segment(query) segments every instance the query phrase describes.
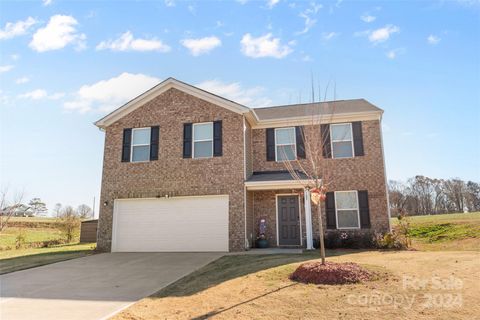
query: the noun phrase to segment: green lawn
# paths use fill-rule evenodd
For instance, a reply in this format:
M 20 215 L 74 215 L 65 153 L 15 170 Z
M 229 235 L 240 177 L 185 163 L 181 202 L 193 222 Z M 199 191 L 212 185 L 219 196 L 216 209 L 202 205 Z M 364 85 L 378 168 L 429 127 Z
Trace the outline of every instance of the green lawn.
M 31 248 L 25 249 L 0 251 L 0 274 L 12 272 L 57 262 L 81 257 L 92 254 L 95 248 L 95 243 L 83 243 L 81 244 L 73 244 L 57 246 L 46 248 Z
M 26 244 L 33 242 L 38 242 L 51 240 L 62 239 L 62 234 L 60 230 L 52 228 L 30 228 L 14 227 L 10 227 L 0 233 L 0 248 L 10 247 L 14 248 L 15 246 L 16 238 L 19 233 L 23 232 L 25 236 L 25 240 Z
M 56 219 L 52 218 L 45 218 L 15 217 L 10 220 L 9 226 L 0 233 L 0 274 L 21 270 L 56 262 L 80 257 L 94 253 L 95 245 L 91 243 L 81 244 L 78 243 L 79 237 L 78 231 L 72 244 L 52 245 L 46 247 L 42 247 L 42 242 L 56 240 L 63 240 L 64 236 L 60 230 L 56 228 Z M 25 237 L 25 241 L 22 248 L 16 250 L 16 237 L 22 233 Z
M 472 213 L 446 214 L 439 215 L 417 216 L 412 216 L 408 218 L 410 222 L 410 236 L 412 237 L 414 248 L 425 250 L 480 250 L 480 212 Z M 392 218 L 392 225 L 395 226 L 398 222 L 398 218 Z

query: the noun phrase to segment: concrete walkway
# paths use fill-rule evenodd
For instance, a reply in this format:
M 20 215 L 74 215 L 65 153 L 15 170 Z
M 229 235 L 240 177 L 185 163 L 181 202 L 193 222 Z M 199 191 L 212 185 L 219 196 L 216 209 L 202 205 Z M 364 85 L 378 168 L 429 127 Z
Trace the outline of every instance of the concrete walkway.
M 49 319 L 77 319 L 81 320 L 98 319 L 105 319 L 117 312 L 142 298 L 154 293 L 169 284 L 222 256 L 222 253 L 108 253 L 94 255 L 3 275 L 0 276 L 0 320 Z

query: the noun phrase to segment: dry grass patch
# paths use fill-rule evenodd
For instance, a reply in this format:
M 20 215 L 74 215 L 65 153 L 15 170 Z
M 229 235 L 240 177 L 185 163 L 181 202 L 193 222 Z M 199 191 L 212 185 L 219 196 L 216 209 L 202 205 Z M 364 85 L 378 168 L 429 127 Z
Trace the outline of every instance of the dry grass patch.
M 480 295 L 478 284 L 480 277 L 480 252 L 376 252 L 356 252 L 334 251 L 338 256 L 328 257 L 331 262 L 354 262 L 366 267 L 375 269 L 383 275 L 379 279 L 370 282 L 337 286 L 304 284 L 293 282 L 287 278 L 302 262 L 319 258 L 314 254 L 257 256 L 226 256 L 162 290 L 155 295 L 142 300 L 114 317 L 114 319 L 204 319 L 335 319 L 339 318 L 358 319 L 372 318 L 395 319 L 462 319 L 475 318 L 480 312 L 478 302 Z M 428 280 L 435 276 L 445 280 L 452 276 L 461 280 L 463 284 L 461 289 L 438 290 L 429 285 L 425 289 L 403 288 L 403 276 L 414 277 L 409 279 Z M 461 294 L 463 304 L 459 307 L 448 308 L 427 306 L 428 295 Z M 381 304 L 363 303 L 362 297 L 371 297 L 373 293 L 381 297 L 403 297 L 403 303 L 395 304 L 380 300 Z

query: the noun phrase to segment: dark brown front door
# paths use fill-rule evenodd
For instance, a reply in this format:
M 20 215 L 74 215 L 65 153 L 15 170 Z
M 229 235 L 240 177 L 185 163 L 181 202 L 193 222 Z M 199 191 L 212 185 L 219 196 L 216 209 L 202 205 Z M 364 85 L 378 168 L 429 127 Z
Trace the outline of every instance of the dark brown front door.
M 300 241 L 299 208 L 298 196 L 293 195 L 291 196 L 278 196 L 278 223 L 279 241 L 279 245 L 301 245 Z

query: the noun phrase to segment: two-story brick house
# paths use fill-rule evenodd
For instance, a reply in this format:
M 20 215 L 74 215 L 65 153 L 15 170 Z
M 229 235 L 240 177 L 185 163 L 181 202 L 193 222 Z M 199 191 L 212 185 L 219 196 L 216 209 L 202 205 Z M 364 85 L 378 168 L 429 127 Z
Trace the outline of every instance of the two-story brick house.
M 267 227 L 266 236 L 271 246 L 311 247 L 311 238 L 319 238 L 318 217 L 314 209 L 310 214 L 310 201 L 304 201 L 308 193 L 286 170 L 284 161 L 308 161 L 309 154 L 305 150 L 300 132 L 304 126 L 327 128 L 328 150 L 324 155 L 331 163 L 330 182 L 326 202 L 322 207 L 324 229 L 328 232 L 385 232 L 389 230 L 389 217 L 381 129 L 382 110 L 362 99 L 335 101 L 335 112 L 325 121 L 312 122 L 309 110 L 319 104 L 304 104 L 252 109 L 174 79 L 169 78 L 96 122 L 97 126 L 105 131 L 105 143 L 98 236 L 98 249 L 106 251 L 239 251 L 254 246 L 260 219 L 265 219 Z M 321 105 L 328 108 L 328 102 Z

